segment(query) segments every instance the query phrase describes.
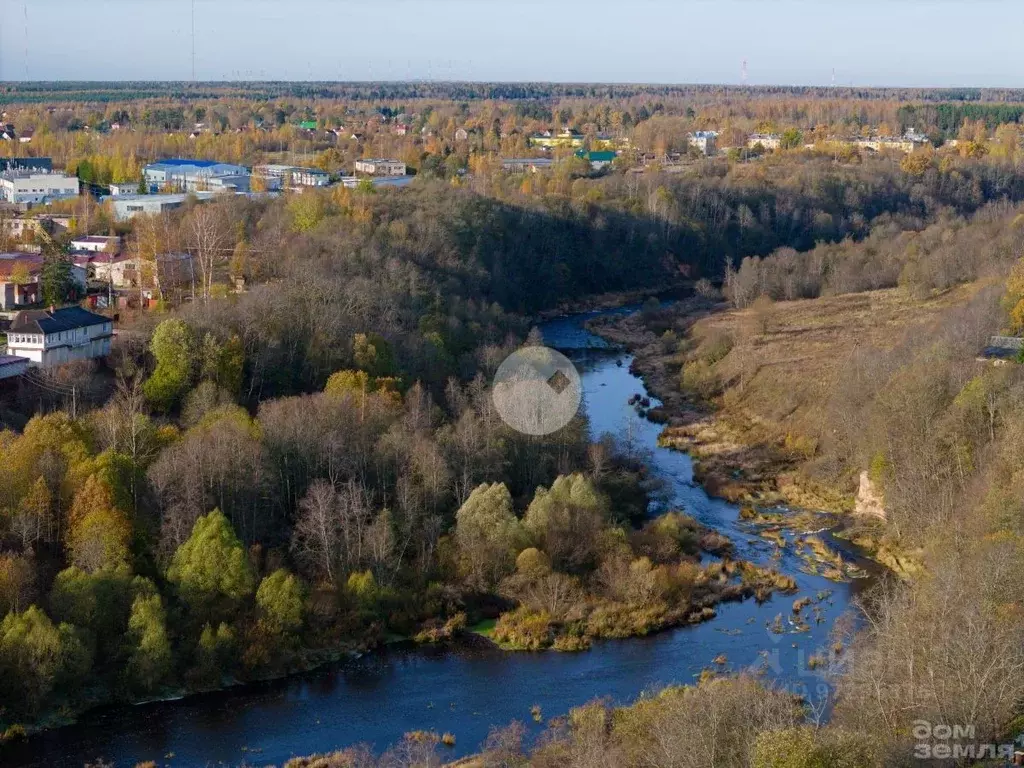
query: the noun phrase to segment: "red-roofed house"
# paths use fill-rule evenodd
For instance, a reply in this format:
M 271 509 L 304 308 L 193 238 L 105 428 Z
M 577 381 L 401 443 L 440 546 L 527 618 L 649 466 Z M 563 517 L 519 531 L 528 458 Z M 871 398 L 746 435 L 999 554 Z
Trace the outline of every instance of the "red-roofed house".
M 0 310 L 11 310 L 37 303 L 40 299 L 40 276 L 42 271 L 43 261 L 41 255 L 24 253 L 2 253 L 0 257 Z

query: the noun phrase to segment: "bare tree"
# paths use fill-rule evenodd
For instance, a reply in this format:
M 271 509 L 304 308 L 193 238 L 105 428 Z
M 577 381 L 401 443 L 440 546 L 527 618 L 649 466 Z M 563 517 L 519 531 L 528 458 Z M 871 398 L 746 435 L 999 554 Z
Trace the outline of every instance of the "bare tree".
M 186 241 L 194 262 L 199 266 L 202 283 L 202 296 L 205 302 L 210 298 L 216 266 L 226 258 L 230 244 L 229 229 L 225 220 L 218 207 L 214 205 L 208 206 L 196 206 L 189 214 L 183 222 Z

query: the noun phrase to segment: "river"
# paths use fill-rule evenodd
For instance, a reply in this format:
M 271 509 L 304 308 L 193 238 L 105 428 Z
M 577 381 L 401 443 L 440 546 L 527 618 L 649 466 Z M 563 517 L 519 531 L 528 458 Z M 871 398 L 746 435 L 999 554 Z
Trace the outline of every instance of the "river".
M 797 579 L 799 594 L 774 597 L 760 606 L 753 600 L 722 605 L 713 621 L 644 638 L 596 643 L 583 653 L 507 653 L 487 646 L 391 648 L 287 679 L 159 703 L 99 708 L 83 715 L 76 724 L 44 732 L 0 753 L 0 764 L 12 768 L 77 768 L 101 758 L 119 768 L 152 759 L 162 766 L 279 765 L 294 756 L 334 750 L 360 742 L 381 750 L 416 728 L 451 732 L 458 738 L 451 757 L 476 752 L 492 727 L 519 720 L 536 733 L 543 727 L 531 721 L 531 707 L 539 705 L 547 719 L 600 696 L 622 704 L 667 684 L 691 683 L 723 653 L 730 671 L 765 666 L 772 679 L 794 691 L 820 698 L 825 689 L 823 680 L 805 664 L 809 655 L 828 646 L 832 624 L 870 580 L 835 583 L 799 570 L 804 562 L 787 547 L 780 559 L 772 560 L 773 546 L 740 520 L 736 505 L 710 498 L 693 481 L 690 457 L 656 445 L 660 427 L 640 417 L 626 402 L 631 394 L 644 391 L 642 382 L 629 372 L 630 357 L 616 353 L 582 326 L 593 313 L 552 320 L 542 326 L 546 343 L 565 351 L 580 370 L 592 434 L 626 434 L 650 453 L 650 469 L 669 484 L 674 506 L 732 539 L 741 558 L 773 566 Z M 767 627 L 779 613 L 788 618 L 792 602 L 801 595 L 814 599 L 824 589 L 833 593 L 818 606 L 824 621 L 801 633 L 774 634 Z

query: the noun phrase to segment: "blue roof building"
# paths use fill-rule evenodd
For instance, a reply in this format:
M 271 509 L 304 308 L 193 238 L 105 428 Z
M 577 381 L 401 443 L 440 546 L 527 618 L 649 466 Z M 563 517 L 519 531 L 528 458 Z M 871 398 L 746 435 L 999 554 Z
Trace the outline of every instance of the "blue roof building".
M 151 192 L 170 190 L 180 192 L 209 191 L 249 192 L 249 170 L 243 166 L 208 160 L 173 158 L 147 165 L 143 170 L 145 181 Z

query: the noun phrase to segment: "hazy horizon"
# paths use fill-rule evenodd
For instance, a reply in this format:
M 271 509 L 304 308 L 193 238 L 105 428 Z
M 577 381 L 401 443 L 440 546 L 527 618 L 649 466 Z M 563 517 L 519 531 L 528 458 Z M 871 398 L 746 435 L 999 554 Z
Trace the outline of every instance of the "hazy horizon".
M 595 0 L 586 6 L 523 0 L 502 4 L 480 0 L 195 0 L 194 79 L 207 82 L 259 80 L 352 82 L 391 81 L 672 83 L 742 84 L 745 59 L 747 85 L 1024 88 L 1024 56 L 1016 45 L 1017 31 L 1024 27 L 1024 5 L 1004 0 L 979 0 L 966 15 L 951 0 L 865 0 L 855 3 L 802 0 L 693 0 L 673 3 L 666 0 L 639 0 L 626 7 L 608 0 Z M 192 81 L 192 0 L 0 0 L 0 81 Z M 964 46 L 969 40 L 984 40 L 984 45 Z

